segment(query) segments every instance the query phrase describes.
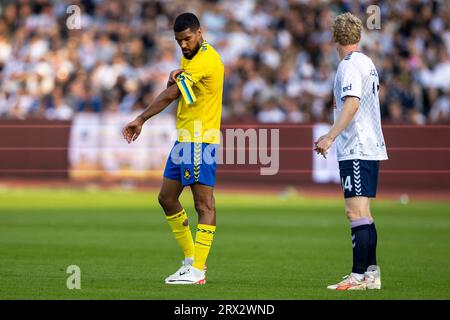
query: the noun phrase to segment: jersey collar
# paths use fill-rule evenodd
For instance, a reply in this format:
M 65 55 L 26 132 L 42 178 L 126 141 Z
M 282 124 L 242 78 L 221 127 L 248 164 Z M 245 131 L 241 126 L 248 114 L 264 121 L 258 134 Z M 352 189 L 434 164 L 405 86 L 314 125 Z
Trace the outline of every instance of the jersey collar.
M 361 53 L 361 51 L 359 50 L 356 50 L 349 52 L 344 58 L 343 60 L 349 60 L 352 54 L 356 52 Z

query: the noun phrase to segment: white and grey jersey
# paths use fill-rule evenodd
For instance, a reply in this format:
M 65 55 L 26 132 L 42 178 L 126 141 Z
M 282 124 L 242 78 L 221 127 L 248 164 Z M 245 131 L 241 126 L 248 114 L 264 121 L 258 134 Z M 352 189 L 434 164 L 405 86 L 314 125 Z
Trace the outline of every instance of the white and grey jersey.
M 352 52 L 343 59 L 339 64 L 335 79 L 334 88 L 334 122 L 338 119 L 344 105 L 345 97 L 350 96 L 358 97 L 360 101 L 359 109 L 346 129 L 335 140 L 338 161 L 358 159 L 365 160 L 387 160 L 387 155 L 386 148 L 381 126 L 381 118 L 378 92 L 379 88 L 379 80 L 377 71 L 371 59 L 362 53 L 358 52 Z

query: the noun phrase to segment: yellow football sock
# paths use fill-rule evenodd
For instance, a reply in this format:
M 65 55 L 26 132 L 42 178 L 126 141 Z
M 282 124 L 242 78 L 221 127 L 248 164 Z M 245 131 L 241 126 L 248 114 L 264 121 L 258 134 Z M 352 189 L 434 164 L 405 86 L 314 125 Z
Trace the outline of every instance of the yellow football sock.
M 216 228 L 216 226 L 202 224 L 198 224 L 196 235 L 195 244 L 195 251 L 193 267 L 194 267 L 200 270 L 203 270 L 210 250 L 214 236 Z
M 170 216 L 165 216 L 171 228 L 175 238 L 182 249 L 184 253 L 185 258 L 194 258 L 194 244 L 193 239 L 189 225 L 183 225 L 184 221 L 187 219 L 187 215 L 184 209 L 177 213 Z

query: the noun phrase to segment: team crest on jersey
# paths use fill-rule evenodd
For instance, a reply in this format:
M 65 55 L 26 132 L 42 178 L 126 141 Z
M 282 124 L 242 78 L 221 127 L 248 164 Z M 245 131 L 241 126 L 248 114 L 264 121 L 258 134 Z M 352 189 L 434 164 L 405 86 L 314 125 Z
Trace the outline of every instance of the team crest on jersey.
M 190 171 L 189 169 L 185 169 L 184 173 L 184 177 L 186 180 L 190 179 L 191 176 Z

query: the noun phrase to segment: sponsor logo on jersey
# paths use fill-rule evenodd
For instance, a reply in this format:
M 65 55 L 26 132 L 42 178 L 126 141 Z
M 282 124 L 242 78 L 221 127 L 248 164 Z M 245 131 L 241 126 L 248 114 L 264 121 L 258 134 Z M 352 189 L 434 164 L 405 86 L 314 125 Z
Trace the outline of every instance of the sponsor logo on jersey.
M 343 92 L 350 91 L 352 90 L 352 84 L 349 85 L 345 87 L 343 87 Z

